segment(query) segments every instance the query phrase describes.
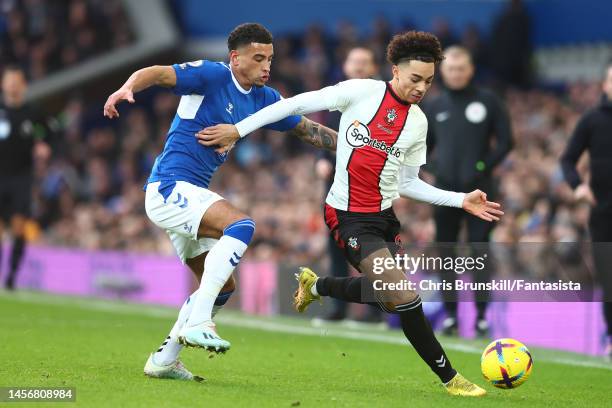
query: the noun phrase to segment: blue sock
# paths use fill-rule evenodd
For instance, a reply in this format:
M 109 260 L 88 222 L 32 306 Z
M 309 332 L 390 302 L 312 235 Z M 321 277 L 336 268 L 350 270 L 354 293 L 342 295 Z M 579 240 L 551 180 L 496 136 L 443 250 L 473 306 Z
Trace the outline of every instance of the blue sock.
M 234 290 L 230 290 L 232 291 L 221 292 L 217 297 L 215 300 L 212 310 L 211 316 L 214 318 L 217 313 L 222 309 L 234 292 Z

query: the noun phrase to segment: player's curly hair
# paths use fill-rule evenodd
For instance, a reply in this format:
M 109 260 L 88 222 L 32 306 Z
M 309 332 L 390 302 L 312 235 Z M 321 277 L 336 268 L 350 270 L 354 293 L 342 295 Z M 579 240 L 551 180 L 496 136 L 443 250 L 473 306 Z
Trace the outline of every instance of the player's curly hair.
M 415 60 L 437 64 L 444 59 L 440 42 L 435 35 L 427 32 L 419 31 L 409 31 L 404 33 L 395 35 L 390 42 L 387 48 L 387 59 L 391 64 L 395 65 L 405 61 Z
M 270 44 L 274 41 L 272 35 L 263 25 L 256 23 L 245 23 L 236 27 L 230 34 L 227 41 L 228 49 L 229 51 L 236 50 L 239 46 L 247 45 L 253 42 L 265 44 Z

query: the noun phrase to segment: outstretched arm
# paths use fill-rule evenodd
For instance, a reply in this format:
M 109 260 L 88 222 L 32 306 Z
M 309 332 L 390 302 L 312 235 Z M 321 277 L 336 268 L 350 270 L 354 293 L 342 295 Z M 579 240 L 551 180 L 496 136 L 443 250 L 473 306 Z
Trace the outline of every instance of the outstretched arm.
M 340 103 L 346 103 L 346 98 L 343 89 L 337 86 L 330 86 L 317 91 L 308 92 L 286 99 L 281 100 L 268 106 L 234 125 L 224 124 L 213 126 L 202 130 L 196 134 L 199 143 L 206 146 L 217 146 L 217 152 L 223 152 L 229 149 L 239 138 L 243 137 L 257 129 L 275 122 L 292 115 L 303 115 L 324 110 L 332 110 L 340 108 Z M 299 124 L 290 133 L 315 146 L 335 150 L 337 137 L 337 132 L 303 117 Z
M 475 190 L 467 194 L 448 191 L 436 188 L 425 182 L 418 177 L 419 166 L 403 166 L 400 170 L 400 177 L 398 189 L 401 196 L 436 205 L 447 206 L 462 208 L 467 212 L 486 221 L 498 221 L 500 216 L 504 214 L 499 203 L 487 201 L 485 193 L 479 190 Z
M 109 118 L 120 117 L 115 105 L 124 100 L 134 104 L 134 98 L 133 94 L 154 85 L 166 87 L 172 87 L 176 85 L 176 74 L 173 66 L 151 66 L 139 70 L 133 73 L 123 85 L 121 88 L 109 96 L 104 106 L 104 116 Z

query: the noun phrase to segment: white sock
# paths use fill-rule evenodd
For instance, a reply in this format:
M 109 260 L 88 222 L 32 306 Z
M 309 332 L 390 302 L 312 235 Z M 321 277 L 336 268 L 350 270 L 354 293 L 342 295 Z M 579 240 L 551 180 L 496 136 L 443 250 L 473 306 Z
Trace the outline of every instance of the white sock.
M 213 325 L 212 318 L 212 312 L 215 301 L 221 290 L 237 265 L 247 248 L 246 244 L 240 240 L 224 234 L 209 252 L 205 260 L 204 271 L 200 286 L 199 292 L 188 320 L 187 327 L 191 327 L 202 324 Z
M 317 280 L 316 279 L 315 284 L 312 285 L 310 289 L 312 295 L 315 296 L 319 296 L 316 286 L 316 282 L 318 281 L 318 277 Z
M 158 365 L 168 365 L 177 360 L 179 354 L 183 347 L 184 346 L 178 343 L 178 334 L 180 330 L 185 324 L 192 310 L 199 291 L 198 289 L 185 301 L 179 312 L 177 320 L 170 332 L 170 333 L 153 356 L 154 363 Z

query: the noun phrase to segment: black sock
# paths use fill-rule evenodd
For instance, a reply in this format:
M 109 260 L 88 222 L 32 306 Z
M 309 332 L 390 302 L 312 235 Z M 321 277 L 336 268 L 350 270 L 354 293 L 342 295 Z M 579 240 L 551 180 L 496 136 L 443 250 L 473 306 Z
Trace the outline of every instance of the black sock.
M 9 273 L 7 280 L 7 282 L 14 283 L 21 261 L 23 257 L 25 245 L 25 240 L 22 236 L 14 239 L 10 260 Z
M 609 337 L 609 341 L 610 339 L 612 342 L 612 302 L 604 302 L 603 305 L 604 312 L 604 316 L 607 326 L 607 333 Z
M 322 296 L 328 296 L 336 299 L 354 303 L 364 303 L 361 301 L 362 295 L 361 289 L 362 291 L 361 281 L 362 277 L 322 277 L 317 280 L 316 285 L 317 292 Z
M 322 296 L 327 296 L 347 302 L 372 305 L 382 311 L 389 312 L 382 303 L 374 301 L 376 297 L 372 288 L 367 282 L 365 277 L 322 277 L 317 280 L 316 285 L 317 292 Z
M 430 324 L 424 314 L 420 297 L 406 304 L 396 306 L 396 309 L 399 313 L 402 329 L 405 335 L 420 356 L 430 367 L 443 383 L 450 381 L 456 374 L 442 347 L 436 338 Z
M 488 304 L 488 302 L 484 301 L 478 301 L 476 302 L 477 314 L 477 320 L 485 320 L 486 318 L 486 312 Z
M 444 306 L 447 316 L 452 318 L 457 319 L 457 315 L 458 303 L 455 301 L 450 301 L 448 302 L 444 302 Z

